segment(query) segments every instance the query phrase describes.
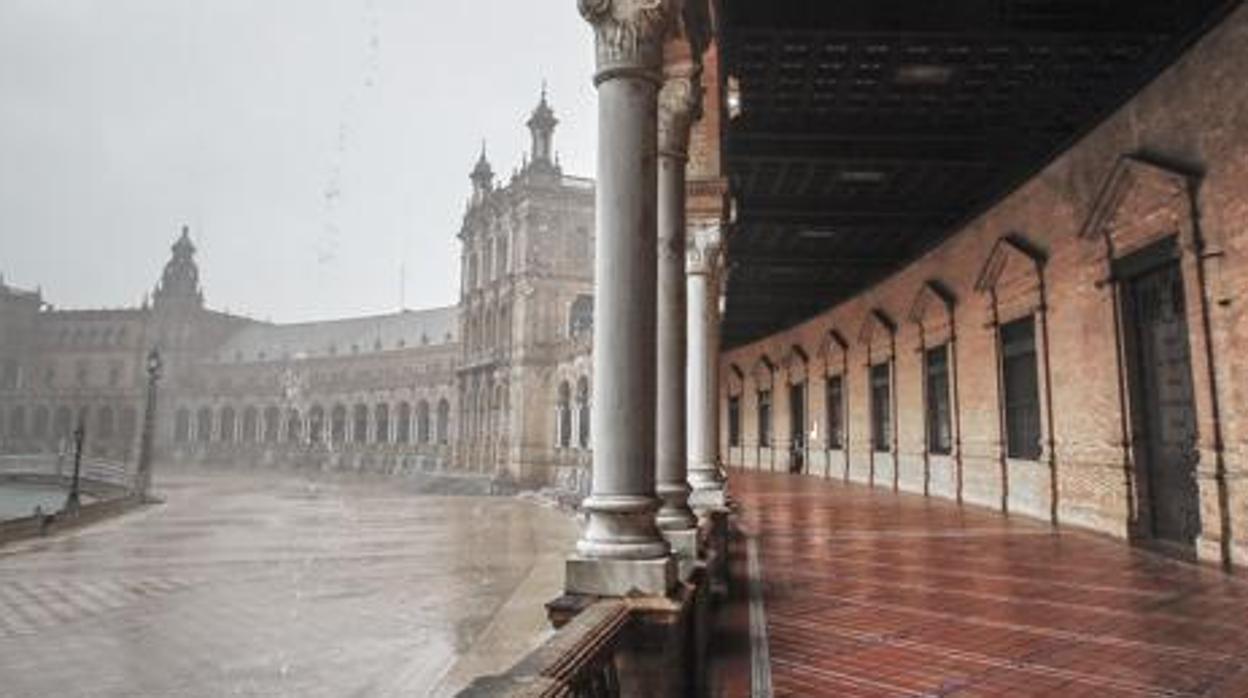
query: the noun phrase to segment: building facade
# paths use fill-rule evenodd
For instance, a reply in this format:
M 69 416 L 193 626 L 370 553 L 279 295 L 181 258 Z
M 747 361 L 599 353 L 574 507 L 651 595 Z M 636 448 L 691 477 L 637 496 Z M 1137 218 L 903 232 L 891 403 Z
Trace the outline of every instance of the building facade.
M 44 303 L 41 293 L 0 285 L 0 453 L 65 451 L 76 426 L 85 426 L 88 454 L 124 460 L 135 458 L 145 396 L 147 351 L 158 346 L 163 360 L 156 445 L 159 456 L 185 462 L 279 465 L 395 473 L 456 468 L 525 483 L 583 488 L 589 455 L 589 331 L 592 326 L 593 181 L 563 174 L 552 147 L 557 120 L 544 95 L 527 124 L 532 138 L 530 155 L 505 185 L 497 186 L 484 152 L 471 174 L 472 192 L 460 232 L 462 269 L 460 305 L 311 323 L 275 324 L 220 312 L 206 307 L 190 233 L 184 227 L 152 296 L 138 307 L 104 310 L 61 310 Z

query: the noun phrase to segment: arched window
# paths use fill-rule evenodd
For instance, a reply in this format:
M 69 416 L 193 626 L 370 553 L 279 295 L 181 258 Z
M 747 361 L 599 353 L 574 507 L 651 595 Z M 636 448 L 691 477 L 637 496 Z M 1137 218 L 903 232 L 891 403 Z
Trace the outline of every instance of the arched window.
M 287 443 L 300 443 L 303 435 L 302 422 L 302 416 L 298 409 L 290 409 L 287 414 L 287 424 L 286 439 Z
M 53 422 L 53 436 L 57 439 L 67 439 L 71 436 L 73 429 L 73 414 L 71 409 L 67 406 L 62 406 L 56 409 Z
M 377 443 L 388 443 L 390 439 L 389 418 L 389 406 L 385 403 L 378 403 L 374 409 L 374 441 Z
M 505 234 L 500 234 L 496 243 L 496 261 L 497 277 L 503 277 L 508 271 L 509 266 L 507 238 Z
M 135 436 L 137 428 L 137 410 L 133 407 L 128 406 L 123 408 L 120 412 L 119 429 L 120 436 L 123 441 L 127 443 L 132 442 Z
M 505 306 L 500 309 L 498 317 L 497 338 L 497 346 L 502 347 L 509 347 L 511 344 L 511 336 L 512 332 L 509 309 Z
M 470 251 L 468 254 L 468 267 L 467 271 L 468 283 L 468 290 L 470 291 L 476 288 L 477 284 L 477 269 L 476 256 L 475 252 Z
M 190 432 L 191 424 L 190 411 L 184 407 L 178 409 L 175 414 L 174 435 L 174 439 L 175 443 L 186 443 L 190 441 Z
M 428 444 L 430 440 L 430 413 L 428 401 L 422 400 L 418 403 L 417 410 L 417 440 L 420 445 Z
M 235 441 L 236 431 L 236 414 L 234 408 L 230 406 L 225 406 L 220 410 L 219 437 L 219 441 L 229 443 Z
M 208 442 L 212 439 L 213 425 L 212 411 L 207 407 L 203 407 L 198 410 L 196 421 L 196 437 L 197 441 L 204 443 Z
M 265 409 L 263 420 L 263 440 L 267 443 L 274 443 L 278 441 L 280 426 L 280 411 L 277 407 L 271 406 Z
M 482 267 L 481 266 L 482 283 L 487 284 L 492 280 L 494 271 L 493 266 L 493 262 L 492 247 L 490 242 L 486 241 L 484 245 Z
M 368 407 L 363 404 L 356 404 L 353 409 L 353 427 L 352 434 L 354 443 L 363 443 L 367 442 L 369 417 Z
M 578 379 L 577 388 L 578 432 L 577 438 L 579 447 L 588 450 L 590 441 L 590 407 L 589 382 L 587 376 L 583 376 Z
M 113 410 L 110 406 L 104 406 L 98 410 L 96 423 L 97 433 L 96 435 L 99 440 L 109 440 L 113 438 L 115 431 L 115 414 Z
M 243 415 L 243 424 L 241 438 L 242 442 L 253 443 L 258 440 L 259 432 L 259 414 L 257 410 L 254 406 L 249 406 L 245 408 Z
M 572 432 L 571 425 L 572 416 L 571 407 L 571 391 L 567 381 L 560 383 L 558 390 L 557 409 L 557 420 L 558 424 L 557 443 L 559 447 L 566 448 L 571 445 Z
M 330 441 L 336 444 L 340 444 L 345 441 L 346 431 L 347 409 L 342 405 L 335 405 L 331 414 L 331 428 Z
M 35 408 L 33 413 L 32 428 L 32 437 L 38 439 L 44 439 L 48 434 L 50 418 L 49 412 L 47 407 L 42 405 Z
M 436 431 L 437 441 L 439 445 L 446 445 L 448 442 L 448 437 L 450 406 L 448 401 L 444 398 L 439 401 L 438 405 L 437 414 Z
M 411 407 L 408 402 L 404 401 L 399 404 L 397 412 L 396 437 L 396 442 L 405 444 L 410 442 L 411 432 Z
M 10 414 L 10 425 L 9 432 L 15 438 L 20 438 L 25 436 L 26 428 L 26 416 L 25 407 L 18 406 L 13 408 Z
M 572 337 L 578 337 L 592 332 L 593 322 L 593 296 L 582 294 L 575 299 L 570 308 L 568 323 L 568 334 Z
M 323 407 L 319 405 L 315 405 L 311 410 L 309 416 L 309 438 L 312 443 L 322 443 L 325 439 L 325 411 Z

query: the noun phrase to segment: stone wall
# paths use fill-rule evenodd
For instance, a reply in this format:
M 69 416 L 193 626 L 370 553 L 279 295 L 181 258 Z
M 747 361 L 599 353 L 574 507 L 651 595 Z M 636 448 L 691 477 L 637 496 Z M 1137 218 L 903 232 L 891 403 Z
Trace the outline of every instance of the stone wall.
M 1248 358 L 1248 321 L 1243 300 L 1248 284 L 1248 9 L 1242 6 L 1122 108 L 1025 183 L 927 254 L 876 286 L 801 325 L 722 355 L 721 407 L 735 394 L 741 399 L 741 442 L 729 444 L 728 409 L 721 409 L 721 450 L 730 466 L 785 470 L 791 465 L 788 383 L 799 382 L 806 387 L 806 472 L 990 506 L 1125 537 L 1140 536 L 1139 443 L 1133 445 L 1131 381 L 1124 357 L 1123 282 L 1112 273 L 1129 254 L 1171 238 L 1177 243 L 1192 370 L 1201 532 L 1195 547 L 1202 560 L 1248 562 Z M 1041 453 L 1037 458 L 1013 459 L 1004 454 L 998 333 L 1001 323 L 1029 315 L 1035 318 L 1041 414 Z M 949 455 L 930 454 L 926 440 L 923 349 L 945 343 L 950 347 L 953 446 Z M 869 447 L 868 364 L 890 363 L 894 441 L 884 452 Z M 826 376 L 844 374 L 848 410 L 846 448 L 826 447 Z M 771 383 L 774 440 L 769 448 L 759 447 L 758 388 Z

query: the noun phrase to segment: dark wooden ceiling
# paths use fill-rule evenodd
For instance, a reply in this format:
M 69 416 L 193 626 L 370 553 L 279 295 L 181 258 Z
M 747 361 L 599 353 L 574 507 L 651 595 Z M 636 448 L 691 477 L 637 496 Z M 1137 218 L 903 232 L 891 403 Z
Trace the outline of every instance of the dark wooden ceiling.
M 737 218 L 728 238 L 729 269 L 724 341 L 729 348 L 797 323 L 858 292 L 914 258 L 1015 187 L 1134 94 L 1240 0 L 722 0 L 721 43 L 726 70 L 739 86 L 741 112 L 726 126 L 725 151 Z

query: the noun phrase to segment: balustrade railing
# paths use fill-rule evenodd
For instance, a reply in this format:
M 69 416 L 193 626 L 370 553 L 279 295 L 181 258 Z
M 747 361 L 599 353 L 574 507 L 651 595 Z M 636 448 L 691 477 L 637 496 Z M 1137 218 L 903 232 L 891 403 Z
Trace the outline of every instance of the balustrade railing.
M 461 698 L 616 698 L 621 694 L 616 665 L 616 654 L 630 621 L 630 608 L 622 601 L 601 601 L 588 607 L 557 632 L 545 643 L 505 674 L 479 679 L 459 694 Z

